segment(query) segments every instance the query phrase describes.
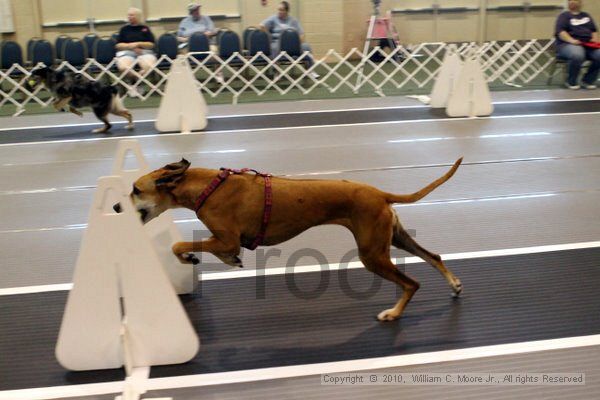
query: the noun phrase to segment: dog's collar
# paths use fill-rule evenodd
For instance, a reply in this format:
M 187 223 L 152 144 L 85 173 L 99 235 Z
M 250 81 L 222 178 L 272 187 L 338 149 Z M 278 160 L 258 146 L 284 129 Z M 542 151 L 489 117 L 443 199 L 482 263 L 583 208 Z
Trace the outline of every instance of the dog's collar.
M 253 169 L 246 168 L 240 169 L 221 168 L 219 173 L 200 194 L 195 204 L 195 210 L 197 214 L 200 209 L 205 203 L 212 193 L 214 193 L 217 189 L 229 176 L 243 174 L 248 172 L 252 172 L 259 176 L 263 177 L 265 182 L 265 199 L 262 220 L 260 230 L 250 246 L 246 247 L 250 250 L 254 250 L 257 247 L 262 244 L 266 235 L 266 230 L 270 220 L 272 208 L 272 195 L 271 174 L 261 173 Z

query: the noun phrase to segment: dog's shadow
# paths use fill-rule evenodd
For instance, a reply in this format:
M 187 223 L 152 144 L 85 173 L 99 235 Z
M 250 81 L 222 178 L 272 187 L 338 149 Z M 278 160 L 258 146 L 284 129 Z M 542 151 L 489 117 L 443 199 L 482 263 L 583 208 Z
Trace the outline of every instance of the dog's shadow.
M 233 327 L 230 323 L 224 323 L 221 316 L 215 314 L 209 298 L 200 299 L 202 317 L 193 321 L 202 342 L 200 353 L 189 363 L 180 367 L 187 373 L 197 373 L 216 372 L 329 362 L 389 356 L 461 347 L 464 341 L 459 335 L 460 303 L 446 298 L 425 302 L 417 310 L 408 312 L 399 320 L 390 322 L 380 322 L 375 319 L 376 312 L 388 307 L 389 303 L 379 302 L 370 303 L 358 316 L 354 304 L 293 316 L 286 320 L 279 320 L 272 316 L 268 317 L 257 315 L 245 321 L 238 321 L 233 339 L 231 330 L 223 331 L 226 325 Z M 182 299 L 187 308 L 199 306 L 192 298 Z M 166 367 L 166 376 L 176 372 L 172 367 Z M 354 315 L 345 320 L 344 315 Z
M 315 332 L 315 337 L 309 338 L 306 345 L 301 345 L 296 335 L 290 339 L 288 344 L 280 342 L 273 346 L 260 345 L 256 346 L 245 346 L 242 339 L 239 347 L 232 347 L 220 350 L 218 357 L 219 369 L 228 370 L 257 368 L 257 364 L 261 364 L 265 367 L 329 362 L 345 360 L 391 356 L 396 355 L 413 353 L 418 351 L 451 347 L 457 347 L 463 341 L 454 337 L 444 339 L 439 337 L 430 338 L 422 337 L 411 337 L 407 332 L 431 319 L 438 319 L 448 313 L 448 305 L 433 308 L 420 315 L 407 315 L 398 321 L 386 322 L 379 322 L 374 319 L 364 322 L 367 327 L 348 339 L 337 342 L 335 332 L 329 329 L 321 333 Z M 341 325 L 336 328 L 344 331 L 345 326 Z M 455 319 L 457 315 L 450 315 L 449 319 Z M 458 310 L 453 304 L 450 308 Z M 317 335 L 324 335 L 320 339 Z

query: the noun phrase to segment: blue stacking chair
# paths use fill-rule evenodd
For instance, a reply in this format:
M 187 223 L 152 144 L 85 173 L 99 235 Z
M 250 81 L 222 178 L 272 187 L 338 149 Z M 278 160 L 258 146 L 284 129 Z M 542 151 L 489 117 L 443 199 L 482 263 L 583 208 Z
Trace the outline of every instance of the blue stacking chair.
M 27 61 L 31 62 L 32 60 L 33 47 L 36 42 L 42 39 L 38 37 L 33 37 L 28 40 L 26 48 L 26 61 Z
M 87 47 L 84 41 L 80 39 L 70 39 L 63 42 L 62 53 L 65 61 L 66 61 L 73 66 L 78 68 L 82 66 L 86 63 L 87 55 L 88 54 Z
M 173 60 L 177 57 L 178 49 L 178 44 L 176 34 L 169 32 L 161 35 L 157 42 L 157 55 L 159 59 L 163 54 Z M 161 69 L 166 69 L 170 68 L 171 64 L 170 60 L 163 60 L 156 66 Z
M 63 53 L 64 43 L 71 38 L 67 35 L 61 35 L 56 38 L 55 43 L 56 56 L 58 60 L 64 60 L 64 55 Z
M 188 43 L 188 50 L 191 54 L 191 52 L 210 52 L 210 45 L 208 37 L 204 33 L 200 32 L 194 32 L 190 37 Z M 203 60 L 208 57 L 208 54 L 197 54 L 192 56 L 198 60 Z
M 99 39 L 98 35 L 94 33 L 88 33 L 83 37 L 83 41 L 84 41 L 87 47 L 88 52 L 87 57 L 92 59 L 93 55 L 93 51 L 95 42 Z
M 259 29 L 255 27 L 247 27 L 243 32 L 242 36 L 243 44 L 243 50 L 245 51 L 249 50 L 250 46 L 249 47 L 250 42 L 249 40 L 251 34 L 255 31 Z
M 265 57 L 270 57 L 271 53 L 271 41 L 270 37 L 268 33 L 261 30 L 255 30 L 250 34 L 249 38 L 248 55 L 253 56 L 260 52 L 264 53 Z
M 224 30 L 219 36 L 218 39 L 219 55 L 223 60 L 227 60 L 230 57 L 235 53 L 241 53 L 240 39 L 236 32 L 228 30 Z M 233 64 L 238 64 L 243 61 L 238 56 L 229 62 Z
M 116 54 L 116 42 L 111 36 L 107 36 L 98 38 L 95 42 L 92 51 L 92 57 L 96 60 L 101 64 L 105 65 L 110 63 L 114 58 Z
M 22 50 L 20 46 L 17 42 L 11 41 L 2 41 L 0 44 L 0 68 L 5 70 L 10 68 L 14 64 L 18 64 L 23 66 L 23 57 Z M 19 71 L 14 71 L 11 75 L 19 75 L 22 73 Z
M 280 51 L 283 52 L 285 51 L 289 56 L 295 58 L 299 57 L 302 53 L 301 44 L 301 40 L 299 35 L 297 31 L 293 29 L 287 29 L 282 31 L 279 39 L 280 43 Z
M 49 41 L 43 39 L 39 39 L 33 44 L 32 49 L 31 62 L 34 67 L 39 63 L 43 63 L 45 66 L 50 67 L 55 63 L 56 57 L 55 59 L 54 49 L 52 45 Z

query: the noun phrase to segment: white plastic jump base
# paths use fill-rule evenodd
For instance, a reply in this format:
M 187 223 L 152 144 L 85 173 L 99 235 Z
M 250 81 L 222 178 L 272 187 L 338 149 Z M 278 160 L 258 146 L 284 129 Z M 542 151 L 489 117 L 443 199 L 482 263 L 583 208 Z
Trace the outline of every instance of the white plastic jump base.
M 73 286 L 68 297 L 56 347 L 56 356 L 60 364 L 67 369 L 76 371 L 118 368 L 125 365 L 128 372 L 138 367 L 184 363 L 193 358 L 199 349 L 199 340 L 163 268 L 152 243 L 145 232 L 137 212 L 128 198 L 128 193 L 120 176 L 100 177 L 90 212 L 88 227 L 84 233 L 73 280 Z M 118 214 L 111 210 L 115 201 L 121 202 L 122 212 Z
M 144 225 L 144 229 L 152 240 L 154 248 L 165 271 L 169 277 L 175 290 L 179 294 L 188 294 L 193 292 L 197 285 L 197 268 L 191 264 L 182 264 L 172 252 L 172 245 L 183 240 L 180 232 L 175 225 L 171 212 L 168 210 Z M 134 139 L 119 140 L 119 142 L 112 169 L 112 174 L 122 177 L 125 186 L 130 192 L 134 182 L 141 176 L 149 172 L 149 167 L 143 155 L 139 142 Z M 138 166 L 136 169 L 125 169 L 126 156 L 129 152 L 133 155 Z
M 196 81 L 187 60 L 185 56 L 179 56 L 173 62 L 168 76 L 164 95 L 161 101 L 155 126 L 158 131 L 163 132 L 173 131 L 190 132 L 194 130 L 202 130 L 206 128 L 207 124 L 207 105 L 201 93 L 198 89 Z
M 430 104 L 432 108 L 442 108 L 446 107 L 449 99 L 454 91 L 458 76 L 462 68 L 462 61 L 457 51 L 455 46 L 453 47 L 449 47 L 444 57 L 440 71 L 436 79 L 431 95 Z
M 458 76 L 458 78 L 447 104 L 446 113 L 449 117 L 465 117 L 488 116 L 492 114 L 493 110 L 493 105 L 488 85 L 479 62 L 476 57 L 469 57 L 465 62 Z

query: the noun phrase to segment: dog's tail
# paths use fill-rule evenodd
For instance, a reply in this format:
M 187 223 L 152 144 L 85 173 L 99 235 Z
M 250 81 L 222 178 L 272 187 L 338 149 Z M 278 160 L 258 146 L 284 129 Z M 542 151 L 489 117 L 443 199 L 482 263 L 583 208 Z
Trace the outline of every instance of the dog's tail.
M 112 91 L 111 107 L 111 111 L 125 111 L 127 110 L 124 105 L 123 102 L 123 97 L 120 96 L 118 90 L 115 86 L 112 86 L 111 93 Z
M 412 203 L 417 201 L 421 199 L 430 193 L 435 189 L 444 183 L 453 176 L 456 171 L 461 163 L 463 159 L 462 157 L 457 160 L 448 172 L 441 177 L 432 182 L 420 190 L 414 193 L 406 195 L 400 195 L 388 193 L 386 199 L 388 203 Z

